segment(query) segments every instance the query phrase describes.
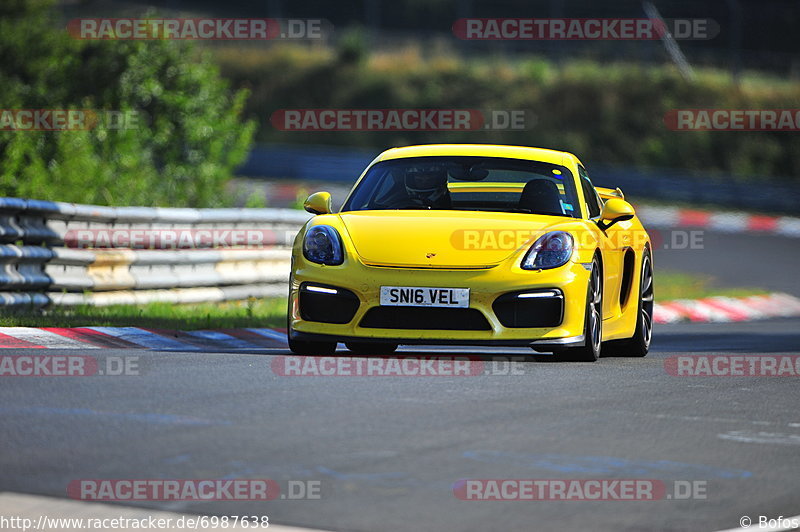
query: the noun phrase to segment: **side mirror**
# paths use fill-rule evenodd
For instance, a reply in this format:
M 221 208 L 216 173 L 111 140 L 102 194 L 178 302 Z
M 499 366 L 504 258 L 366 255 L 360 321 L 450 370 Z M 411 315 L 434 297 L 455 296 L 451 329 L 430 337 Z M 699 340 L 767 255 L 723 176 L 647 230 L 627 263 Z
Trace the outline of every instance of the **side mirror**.
M 304 201 L 304 209 L 308 212 L 316 215 L 323 214 L 328 214 L 332 212 L 331 201 L 331 196 L 329 192 L 323 192 L 325 191 L 312 194 Z
M 635 214 L 633 206 L 629 203 L 622 199 L 616 198 L 611 198 L 606 201 L 603 207 L 598 225 L 602 230 L 606 230 L 613 225 L 618 222 L 629 220 L 633 218 Z

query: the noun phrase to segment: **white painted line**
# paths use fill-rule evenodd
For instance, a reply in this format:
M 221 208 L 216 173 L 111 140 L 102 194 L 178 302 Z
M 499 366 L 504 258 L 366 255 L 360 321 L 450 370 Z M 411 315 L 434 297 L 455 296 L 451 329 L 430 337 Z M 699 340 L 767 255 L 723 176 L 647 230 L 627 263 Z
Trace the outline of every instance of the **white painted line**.
M 780 519 L 780 523 L 777 523 L 773 526 L 759 526 L 759 516 L 744 516 L 740 519 L 744 520 L 745 518 L 750 519 L 748 526 L 743 526 L 736 528 L 721 530 L 716 532 L 785 532 L 799 530 L 800 526 L 792 526 L 793 522 L 800 525 L 800 515 L 789 517 L 783 517 Z M 772 519 L 778 520 L 776 518 L 768 518 L 767 523 Z M 744 525 L 744 521 L 739 522 Z M 788 527 L 783 525 L 788 523 Z
M 145 347 L 155 349 L 172 349 L 188 351 L 193 351 L 202 350 L 202 348 L 170 338 L 163 336 L 135 327 L 89 327 L 92 329 L 127 341 Z
M 747 319 L 746 321 L 752 321 L 762 319 L 768 317 L 765 313 L 747 304 L 745 300 L 738 298 L 719 296 L 707 298 L 720 304 L 729 307 L 733 310 L 746 315 Z
M 655 303 L 654 321 L 659 324 L 673 323 L 681 321 L 711 322 L 754 321 L 767 318 L 800 316 L 800 298 L 784 293 L 773 293 L 744 297 L 730 297 L 718 296 L 695 300 L 683 299 Z M 258 349 L 273 348 L 254 343 L 249 338 L 239 338 L 233 330 L 226 333 L 218 331 L 185 331 L 181 333 L 204 341 L 196 344 L 174 338 L 166 334 L 159 334 L 135 327 L 87 327 L 93 330 L 147 348 L 156 350 L 205 352 L 221 348 L 228 349 Z M 100 346 L 83 342 L 41 329 L 28 327 L 0 327 L 0 333 L 46 348 L 96 349 Z M 248 331 L 273 341 L 280 347 L 287 345 L 286 333 L 267 328 L 246 328 L 239 331 Z
M 763 313 L 767 317 L 772 317 L 791 316 L 792 312 L 790 309 L 781 306 L 781 304 L 774 299 L 774 294 L 770 295 L 766 295 L 752 296 L 748 297 L 743 300 L 746 305 Z
M 656 303 L 654 307 L 653 316 L 655 323 L 663 324 L 676 322 L 686 318 L 685 315 L 666 304 Z
M 645 206 L 641 206 L 636 209 L 638 215 L 646 225 L 651 225 L 655 227 L 670 227 L 677 226 L 680 218 L 679 210 L 677 208 Z
M 734 233 L 746 231 L 747 228 L 748 216 L 743 214 L 722 212 L 720 213 L 712 213 L 709 219 L 708 227 L 723 232 L 729 232 Z
M 800 313 L 800 299 L 787 294 L 777 293 L 770 295 L 772 299 L 777 302 L 776 307 L 784 307 L 793 313 Z
M 77 348 L 84 349 L 99 349 L 99 346 L 65 337 L 52 332 L 37 328 L 25 327 L 3 327 L 1 333 L 47 348 L 57 348 L 73 349 Z
M 185 334 L 202 340 L 206 340 L 213 344 L 208 346 L 209 348 L 242 349 L 248 349 L 259 348 L 260 346 L 221 332 L 206 330 L 198 330 L 194 331 L 186 331 Z
M 727 322 L 731 321 L 729 315 L 703 303 L 701 300 L 694 300 L 681 299 L 673 301 L 673 303 L 682 306 L 687 309 L 687 314 L 695 317 L 698 321 L 709 322 Z
M 744 443 L 768 444 L 785 445 L 800 445 L 800 435 L 796 434 L 776 433 L 760 431 L 760 432 L 737 430 L 717 435 L 721 439 Z
M 247 330 L 261 335 L 272 339 L 287 343 L 287 337 L 286 333 L 276 331 L 272 329 L 260 328 L 248 328 Z
M 700 300 L 703 304 L 716 310 L 727 316 L 729 321 L 751 321 L 754 317 L 750 311 L 735 299 L 728 300 L 718 297 L 708 297 Z
M 675 300 L 655 304 L 654 313 L 654 321 L 661 324 L 693 319 L 692 321 L 709 322 L 726 322 L 744 317 L 743 321 L 754 321 L 762 319 L 777 317 L 793 317 L 800 316 L 800 298 L 782 293 L 740 297 L 732 297 L 718 296 L 695 300 Z
M 762 230 L 758 229 L 751 229 L 750 225 L 754 219 L 753 215 L 732 211 L 700 211 L 692 209 L 682 209 L 670 207 L 660 207 L 649 205 L 639 205 L 636 210 L 639 217 L 647 227 L 664 229 L 680 227 L 682 218 L 687 212 L 700 213 L 707 216 L 708 222 L 701 227 L 728 233 L 741 233 L 753 231 L 764 232 L 795 238 L 800 237 L 800 218 L 783 216 L 779 217 L 766 217 L 774 221 L 774 228 Z
M 0 492 L 0 515 L 7 519 L 14 517 L 31 520 L 32 528 L 38 528 L 39 532 L 55 531 L 64 532 L 77 532 L 81 529 L 74 520 L 103 519 L 117 519 L 144 520 L 145 524 L 149 518 L 160 519 L 171 519 L 174 524 L 182 517 L 198 518 L 202 516 L 195 514 L 179 513 L 143 508 L 41 496 L 7 492 Z M 279 525 L 270 522 L 268 528 L 260 529 L 254 525 L 242 527 L 241 525 L 227 527 L 226 530 L 241 531 L 265 530 L 275 532 L 325 532 L 323 530 Z M 52 523 L 53 519 L 73 519 L 72 526 L 47 526 L 48 520 Z M 144 528 L 135 526 L 131 528 L 114 528 L 115 531 L 135 530 L 141 532 Z M 167 528 L 158 528 L 158 530 L 180 530 L 186 532 L 187 528 L 180 529 L 175 526 Z M 206 530 L 223 530 L 219 527 Z M 84 526 L 83 531 L 92 527 Z
M 796 237 L 800 237 L 800 219 L 789 217 L 780 217 L 778 221 L 776 233 L 785 236 Z

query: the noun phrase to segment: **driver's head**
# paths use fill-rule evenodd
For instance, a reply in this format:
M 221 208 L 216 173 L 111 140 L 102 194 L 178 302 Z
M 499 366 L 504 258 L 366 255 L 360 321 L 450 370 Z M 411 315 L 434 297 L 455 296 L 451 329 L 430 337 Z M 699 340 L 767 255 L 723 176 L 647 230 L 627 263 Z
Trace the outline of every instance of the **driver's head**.
M 406 169 L 405 178 L 405 185 L 407 193 L 411 199 L 420 201 L 424 204 L 430 206 L 434 205 L 446 195 L 448 191 L 447 186 L 447 172 L 445 168 L 438 166 L 432 166 L 424 167 L 420 166 Z

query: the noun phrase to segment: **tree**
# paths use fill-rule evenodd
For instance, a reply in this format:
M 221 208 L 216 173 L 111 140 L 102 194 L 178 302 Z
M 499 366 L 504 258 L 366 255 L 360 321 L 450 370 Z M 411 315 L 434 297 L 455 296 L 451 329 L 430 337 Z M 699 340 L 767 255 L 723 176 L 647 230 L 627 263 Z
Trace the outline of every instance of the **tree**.
M 110 205 L 194 206 L 225 206 L 224 186 L 238 164 L 245 159 L 255 128 L 253 121 L 243 121 L 241 114 L 247 95 L 245 91 L 232 92 L 207 54 L 185 41 L 156 40 L 140 41 L 80 41 L 72 38 L 53 21 L 51 0 L 8 0 L 0 6 L 0 110 L 38 109 L 49 110 L 91 110 L 98 122 L 87 130 L 53 131 L 0 130 L 0 195 Z

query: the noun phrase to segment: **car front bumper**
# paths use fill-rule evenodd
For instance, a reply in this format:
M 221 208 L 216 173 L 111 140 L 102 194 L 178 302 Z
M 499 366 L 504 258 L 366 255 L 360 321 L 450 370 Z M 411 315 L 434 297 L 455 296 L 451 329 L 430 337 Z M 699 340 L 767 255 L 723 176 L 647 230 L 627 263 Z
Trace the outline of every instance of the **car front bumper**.
M 362 341 L 416 345 L 423 344 L 493 345 L 504 346 L 530 346 L 537 350 L 551 351 L 566 347 L 582 345 L 589 271 L 583 264 L 575 262 L 550 270 L 528 271 L 513 265 L 501 264 L 489 269 L 417 269 L 367 266 L 351 256 L 341 266 L 324 266 L 309 262 L 301 255 L 294 258 L 289 297 L 289 331 L 294 340 L 337 341 Z M 479 330 L 438 329 L 436 323 L 425 324 L 424 328 L 364 327 L 362 321 L 369 311 L 380 306 L 380 286 L 400 286 L 470 288 L 470 308 L 480 313 L 487 323 Z M 544 327 L 505 327 L 493 306 L 498 298 L 511 293 L 544 291 L 553 290 L 563 296 L 563 310 L 559 323 Z M 350 316 L 337 309 L 334 313 L 345 323 L 327 323 L 312 320 L 300 307 L 300 289 L 309 285 L 348 290 L 357 300 L 357 309 Z

